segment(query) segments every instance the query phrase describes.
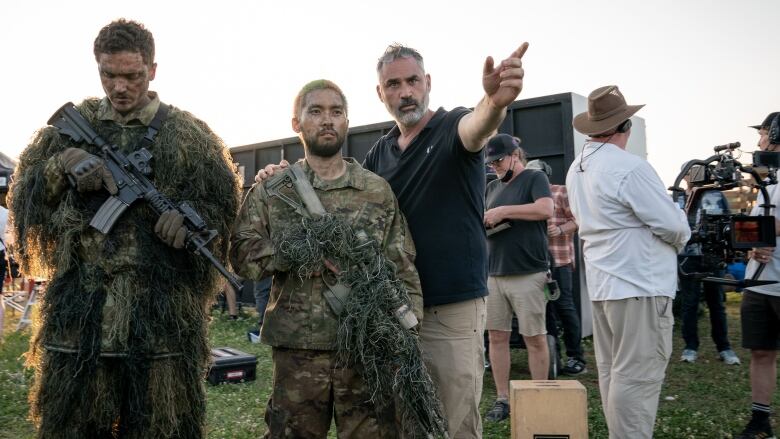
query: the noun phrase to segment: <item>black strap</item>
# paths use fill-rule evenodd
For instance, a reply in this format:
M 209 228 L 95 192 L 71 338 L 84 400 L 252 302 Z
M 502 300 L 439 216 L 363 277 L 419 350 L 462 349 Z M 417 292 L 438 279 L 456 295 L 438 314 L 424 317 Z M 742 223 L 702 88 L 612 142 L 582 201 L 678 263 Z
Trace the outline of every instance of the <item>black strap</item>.
M 146 134 L 140 141 L 137 147 L 137 150 L 150 147 L 163 122 L 164 122 L 168 115 L 169 110 L 169 106 L 161 102 L 155 115 L 149 126 Z

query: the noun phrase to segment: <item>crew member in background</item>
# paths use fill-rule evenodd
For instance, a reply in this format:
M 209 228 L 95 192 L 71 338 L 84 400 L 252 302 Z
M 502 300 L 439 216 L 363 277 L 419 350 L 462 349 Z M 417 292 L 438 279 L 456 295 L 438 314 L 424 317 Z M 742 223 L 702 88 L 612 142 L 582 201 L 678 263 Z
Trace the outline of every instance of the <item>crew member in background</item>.
M 6 239 L 6 233 L 8 217 L 8 211 L 4 205 L 0 205 L 0 293 L 2 293 L 5 281 L 6 272 L 9 267 L 6 253 L 8 249 Z M 0 332 L 3 330 L 0 327 Z M 0 310 L 1 314 L 3 310 Z
M 751 355 L 750 368 L 750 376 L 752 403 L 752 416 L 748 424 L 737 439 L 760 439 L 773 437 L 770 419 L 770 405 L 776 389 L 777 372 L 776 371 L 777 351 L 780 347 L 780 282 L 766 285 L 745 288 L 742 295 L 741 316 L 743 347 L 750 350 Z M 776 252 L 776 247 L 755 248 L 744 275 L 746 279 L 751 279 L 760 264 L 766 264 L 757 280 L 780 281 L 780 252 Z M 780 112 L 774 112 L 769 114 L 761 124 L 751 127 L 758 130 L 759 138 L 758 146 L 761 151 L 780 152 Z M 775 218 L 775 232 L 780 235 L 780 224 L 777 207 L 780 206 L 780 191 L 777 184 L 766 187 L 773 207 L 770 212 Z M 761 206 L 765 201 L 760 191 L 751 215 L 761 215 L 765 212 Z
M 550 253 L 552 257 L 552 277 L 558 284 L 560 295 L 557 300 L 551 301 L 554 321 L 563 327 L 563 339 L 568 359 L 561 371 L 565 375 L 576 376 L 587 372 L 586 363 L 582 346 L 582 342 L 580 317 L 574 302 L 572 277 L 575 264 L 573 237 L 578 228 L 570 208 L 566 186 L 551 184 L 550 188 L 554 204 L 554 214 L 547 222 L 547 233 Z M 544 171 L 549 180 L 552 176 L 552 166 L 541 160 L 533 160 L 528 162 L 526 169 L 536 169 Z
M 8 269 L 10 269 L 6 254 L 7 250 L 7 244 L 6 233 L 8 214 L 8 210 L 0 203 L 0 294 L 2 294 L 5 282 L 6 273 Z M 4 316 L 5 308 L 0 301 L 0 339 L 2 336 L 4 325 Z M 6 201 L 4 193 L 2 201 Z M 8 274 L 12 277 L 11 273 Z
M 527 347 L 529 367 L 533 381 L 548 379 L 549 359 L 545 313 L 547 302 L 545 291 L 549 270 L 547 231 L 546 221 L 553 215 L 554 207 L 548 179 L 542 171 L 525 169 L 526 157 L 518 138 L 499 133 L 488 141 L 485 161 L 495 170 L 498 178 L 487 185 L 484 225 L 489 229 L 507 222 L 510 227 L 488 236 L 489 271 L 486 326 L 490 344 L 489 355 L 497 396 L 493 406 L 485 418 L 489 421 L 500 421 L 509 417 L 509 376 L 510 370 L 509 339 L 511 334 L 513 313 L 517 315 L 519 330 Z
M 702 271 L 714 270 L 709 275 L 722 278 L 725 273 L 724 269 L 703 266 L 701 244 L 692 243 L 687 245 L 680 255 L 679 297 L 681 301 L 682 335 L 685 344 L 680 361 L 692 363 L 697 360 L 699 343 L 698 330 L 699 309 L 702 293 L 708 308 L 712 339 L 718 351 L 718 358 L 728 365 L 737 365 L 741 362 L 729 343 L 725 304 L 725 293 L 722 286 L 708 282 L 702 282 Z M 684 178 L 686 182 L 686 200 L 688 200 L 687 214 L 690 228 L 694 229 L 701 220 L 702 214 L 711 214 L 716 215 L 728 213 L 728 202 L 721 191 L 708 190 L 698 194 L 691 182 L 691 174 L 696 172 L 699 167 L 693 167 Z
M 677 284 L 677 254 L 689 239 L 691 232 L 682 210 L 674 204 L 657 174 L 647 161 L 626 151 L 631 131 L 631 118 L 642 106 L 629 106 L 615 85 L 597 88 L 588 96 L 588 110 L 574 117 L 573 125 L 576 130 L 590 137 L 569 168 L 566 185 L 569 192 L 571 209 L 578 225 L 583 247 L 587 284 L 592 306 L 594 345 L 602 404 L 611 439 L 652 439 L 659 396 L 672 348 L 672 304 Z

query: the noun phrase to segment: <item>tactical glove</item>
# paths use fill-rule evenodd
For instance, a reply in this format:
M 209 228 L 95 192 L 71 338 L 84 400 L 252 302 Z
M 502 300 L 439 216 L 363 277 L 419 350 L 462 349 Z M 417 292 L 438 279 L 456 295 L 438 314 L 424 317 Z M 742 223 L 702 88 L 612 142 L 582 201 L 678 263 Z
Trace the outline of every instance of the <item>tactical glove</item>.
M 101 158 L 87 152 L 79 148 L 68 148 L 61 153 L 61 160 L 66 173 L 70 175 L 75 186 L 78 192 L 98 191 L 104 186 L 112 195 L 118 192 L 117 186 L 113 177 Z
M 176 249 L 180 249 L 184 247 L 187 231 L 186 227 L 183 225 L 184 217 L 180 212 L 174 209 L 165 212 L 161 215 L 156 224 L 154 230 L 157 236 L 168 245 Z

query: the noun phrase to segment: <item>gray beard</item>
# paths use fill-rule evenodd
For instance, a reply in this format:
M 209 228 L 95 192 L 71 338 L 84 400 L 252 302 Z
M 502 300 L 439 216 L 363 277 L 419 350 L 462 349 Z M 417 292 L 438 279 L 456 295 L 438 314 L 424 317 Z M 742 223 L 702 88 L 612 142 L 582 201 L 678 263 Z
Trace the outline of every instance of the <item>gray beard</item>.
M 427 92 L 422 100 L 422 102 L 418 104 L 416 109 L 411 112 L 403 112 L 398 109 L 392 109 L 388 107 L 388 109 L 395 117 L 397 123 L 404 126 L 412 126 L 419 122 L 425 115 L 428 109 L 429 103 L 429 95 Z

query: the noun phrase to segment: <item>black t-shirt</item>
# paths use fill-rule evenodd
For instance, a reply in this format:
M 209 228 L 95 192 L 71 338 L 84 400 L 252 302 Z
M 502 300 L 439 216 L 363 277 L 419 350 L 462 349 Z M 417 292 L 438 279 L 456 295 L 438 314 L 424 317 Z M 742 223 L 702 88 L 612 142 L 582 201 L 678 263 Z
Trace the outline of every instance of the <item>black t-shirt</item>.
M 399 129 L 395 127 L 375 144 L 366 156 L 364 167 L 389 181 L 408 223 L 417 251 L 415 263 L 420 275 L 425 306 L 454 303 L 487 295 L 486 281 L 487 249 L 483 225 L 485 177 L 483 152 L 471 153 L 465 149 L 457 132 L 458 121 L 470 111 L 462 106 L 448 112 L 440 108 L 426 126 L 403 152 L 398 147 Z
M 530 274 L 548 270 L 548 246 L 546 221 L 509 220 L 511 227 L 488 237 L 489 265 L 490 276 Z M 535 170 L 525 169 L 512 180 L 505 184 L 496 179 L 487 186 L 486 201 L 488 209 L 500 206 L 530 204 L 540 198 L 551 197 L 549 181 L 543 172 Z

